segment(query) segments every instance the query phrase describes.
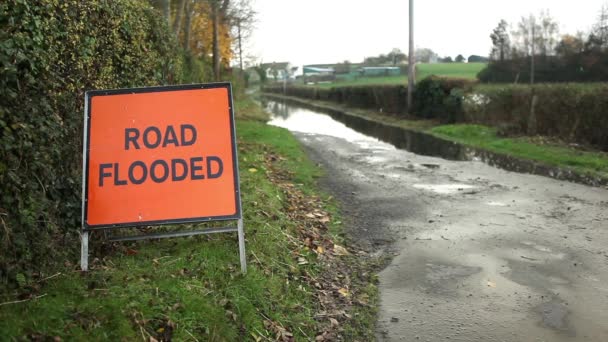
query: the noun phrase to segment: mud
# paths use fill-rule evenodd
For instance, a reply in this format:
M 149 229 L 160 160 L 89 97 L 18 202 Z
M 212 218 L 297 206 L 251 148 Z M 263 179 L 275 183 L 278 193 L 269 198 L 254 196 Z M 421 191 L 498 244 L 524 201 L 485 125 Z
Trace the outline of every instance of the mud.
M 381 302 L 377 327 L 377 339 L 383 341 L 608 341 L 608 194 L 608 190 L 532 175 L 515 173 L 495 168 L 479 161 L 453 161 L 411 153 L 371 137 L 347 130 L 345 125 L 332 120 L 318 121 L 311 111 L 270 103 L 268 109 L 278 114 L 271 123 L 291 129 L 308 151 L 311 157 L 327 170 L 321 184 L 340 201 L 347 231 L 359 243 L 373 252 L 382 251 L 395 257 L 379 275 Z M 291 117 L 300 117 L 293 125 Z

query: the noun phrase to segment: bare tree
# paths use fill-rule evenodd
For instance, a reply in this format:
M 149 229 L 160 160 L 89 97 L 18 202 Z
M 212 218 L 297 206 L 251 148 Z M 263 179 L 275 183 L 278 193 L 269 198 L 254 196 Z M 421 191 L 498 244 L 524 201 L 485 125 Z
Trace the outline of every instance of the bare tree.
M 494 59 L 498 59 L 499 61 L 503 61 L 508 57 L 510 50 L 510 43 L 511 45 L 509 34 L 507 30 L 508 26 L 507 22 L 505 20 L 501 20 L 498 25 L 493 31 L 490 37 L 492 41 L 493 47 L 490 55 Z
M 591 37 L 593 42 L 601 49 L 608 48 L 608 5 L 604 4 L 601 8 L 597 18 L 597 22 L 593 26 Z
M 255 18 L 256 12 L 251 8 L 251 4 L 249 0 L 240 0 L 235 2 L 230 10 L 229 19 L 231 23 L 233 34 L 235 47 L 234 48 L 238 54 L 240 71 L 243 72 L 244 68 L 243 63 L 243 44 L 250 38 L 255 22 Z
M 173 32 L 176 38 L 179 39 L 184 11 L 186 3 L 186 0 L 180 0 L 177 8 L 175 18 L 173 22 Z

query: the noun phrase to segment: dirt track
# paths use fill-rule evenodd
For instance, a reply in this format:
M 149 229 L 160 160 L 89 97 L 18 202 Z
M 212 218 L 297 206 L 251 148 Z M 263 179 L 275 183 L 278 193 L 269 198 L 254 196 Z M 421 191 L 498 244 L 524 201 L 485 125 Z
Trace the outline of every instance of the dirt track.
M 362 244 L 372 249 L 395 253 L 394 259 L 380 274 L 381 303 L 377 337 L 383 341 L 608 341 L 608 190 L 558 181 L 543 177 L 513 173 L 493 168 L 479 162 L 456 162 L 416 155 L 360 135 L 307 111 L 292 110 L 284 115 L 303 122 L 278 121 L 274 123 L 294 130 L 313 158 L 328 171 L 323 183 L 341 202 L 349 233 Z M 315 124 L 301 124 L 307 120 Z

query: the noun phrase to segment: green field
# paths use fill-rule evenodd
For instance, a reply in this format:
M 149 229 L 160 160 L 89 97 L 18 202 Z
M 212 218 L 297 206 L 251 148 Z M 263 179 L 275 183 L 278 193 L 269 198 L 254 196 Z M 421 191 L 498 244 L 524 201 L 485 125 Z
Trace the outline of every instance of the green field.
M 417 65 L 417 72 L 416 79 L 420 80 L 432 75 L 457 78 L 476 79 L 477 74 L 486 66 L 486 63 L 425 63 Z M 339 80 L 333 83 L 323 83 L 312 85 L 317 87 L 328 88 L 339 86 L 366 85 L 380 85 L 407 84 L 407 76 L 403 75 L 397 76 L 363 77 L 351 80 Z

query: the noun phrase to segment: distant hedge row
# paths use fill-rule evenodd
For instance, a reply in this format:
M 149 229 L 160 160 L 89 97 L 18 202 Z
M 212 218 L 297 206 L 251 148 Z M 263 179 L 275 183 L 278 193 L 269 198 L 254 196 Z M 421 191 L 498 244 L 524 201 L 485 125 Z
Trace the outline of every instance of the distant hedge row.
M 69 251 L 78 250 L 78 235 L 80 222 L 83 104 L 84 90 L 165 84 L 176 80 L 180 74 L 181 56 L 165 21 L 145 0 L 62 0 L 5 0 L 0 4 L 0 283 L 23 278 L 24 274 L 16 278 L 17 273 L 37 271 Z
M 594 145 L 608 152 L 608 83 L 557 83 L 555 84 L 519 85 L 482 85 L 475 87 L 473 92 L 464 96 L 463 103 L 464 121 L 493 125 L 504 123 L 511 124 L 513 132 L 523 134 L 553 136 L 568 141 Z M 533 97 L 536 97 L 535 105 L 533 107 Z
M 425 119 L 437 119 L 446 123 L 467 122 L 508 127 L 511 134 L 544 135 L 558 137 L 566 141 L 593 145 L 604 150 L 608 150 L 608 84 L 600 83 L 568 83 L 525 85 L 479 85 L 469 80 L 429 77 L 419 82 L 414 93 L 414 115 Z M 286 95 L 294 96 L 317 100 L 333 101 L 355 107 L 374 109 L 402 116 L 406 111 L 406 96 L 407 88 L 403 86 L 366 86 L 336 87 L 327 89 L 299 86 L 286 88 Z M 268 92 L 283 93 L 283 88 L 270 86 L 263 89 Z
M 384 86 L 351 86 L 327 88 L 322 88 L 303 86 L 289 86 L 285 88 L 285 93 L 282 86 L 268 86 L 264 87 L 264 91 L 275 93 L 280 93 L 285 95 L 324 101 L 331 101 L 345 104 L 349 106 L 379 110 L 389 113 L 403 113 L 406 109 L 406 101 L 407 87 L 398 85 L 388 85 Z

